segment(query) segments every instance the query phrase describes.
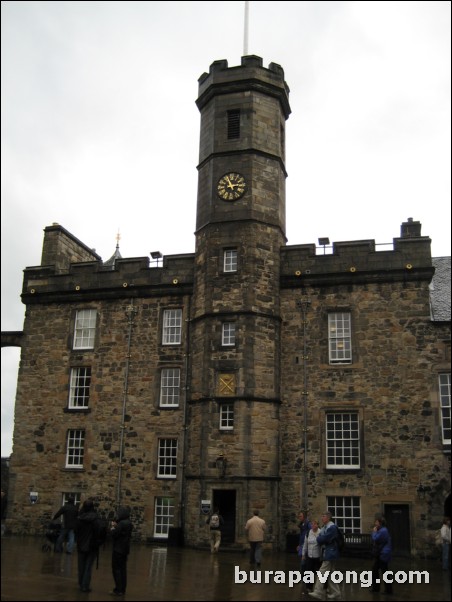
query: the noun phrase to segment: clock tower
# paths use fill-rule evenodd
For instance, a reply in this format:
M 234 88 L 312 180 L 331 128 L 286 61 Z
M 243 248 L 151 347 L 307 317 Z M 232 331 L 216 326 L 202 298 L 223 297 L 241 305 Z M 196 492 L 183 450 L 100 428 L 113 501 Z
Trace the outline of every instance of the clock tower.
M 188 396 L 186 491 L 187 507 L 200 507 L 200 500 L 210 500 L 212 505 L 218 506 L 225 519 L 223 538 L 225 543 L 240 542 L 245 536 L 243 526 L 253 509 L 258 508 L 274 525 L 278 524 L 280 457 L 280 357 L 281 321 L 279 300 L 281 247 L 285 244 L 285 122 L 290 113 L 288 90 L 282 67 L 272 62 L 266 69 L 258 56 L 244 56 L 239 67 L 229 68 L 226 60 L 213 62 L 209 72 L 200 77 L 197 103 L 201 116 L 194 287 L 190 318 L 190 344 Z M 198 543 L 199 523 L 190 524 L 190 513 L 185 512 L 187 543 Z

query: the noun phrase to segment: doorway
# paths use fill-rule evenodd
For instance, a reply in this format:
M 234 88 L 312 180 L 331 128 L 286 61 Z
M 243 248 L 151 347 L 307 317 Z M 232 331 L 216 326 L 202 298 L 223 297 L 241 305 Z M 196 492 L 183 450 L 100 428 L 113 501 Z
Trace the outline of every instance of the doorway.
M 236 490 L 230 490 L 221 489 L 217 490 L 213 490 L 213 508 L 218 507 L 220 513 L 224 520 L 224 525 L 222 529 L 222 543 L 231 544 L 235 542 L 236 503 Z
M 384 513 L 387 527 L 391 536 L 394 556 L 410 556 L 411 552 L 411 536 L 410 529 L 409 508 L 409 504 L 384 504 Z

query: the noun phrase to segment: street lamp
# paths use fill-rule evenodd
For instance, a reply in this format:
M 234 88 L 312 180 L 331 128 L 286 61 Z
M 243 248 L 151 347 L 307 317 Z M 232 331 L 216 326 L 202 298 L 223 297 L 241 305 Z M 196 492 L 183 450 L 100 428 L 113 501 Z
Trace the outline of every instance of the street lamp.
M 150 252 L 150 254 L 156 265 L 157 268 L 159 264 L 159 261 L 163 256 L 161 252 L 159 251 L 153 251 L 155 252 Z
M 326 251 L 325 250 L 326 246 L 330 244 L 330 241 L 328 237 L 323 237 L 318 239 L 318 244 L 324 248 L 324 255 Z

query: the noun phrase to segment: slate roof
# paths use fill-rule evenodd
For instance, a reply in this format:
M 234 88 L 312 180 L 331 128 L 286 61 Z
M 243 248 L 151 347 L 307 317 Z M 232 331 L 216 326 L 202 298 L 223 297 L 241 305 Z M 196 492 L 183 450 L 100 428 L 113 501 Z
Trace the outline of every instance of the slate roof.
M 430 296 L 431 316 L 433 321 L 451 321 L 451 257 L 439 257 L 437 258 L 432 258 L 432 263 L 435 268 L 435 273 L 430 284 Z
M 118 259 L 122 259 L 122 257 L 119 250 L 119 244 L 117 244 L 116 247 L 114 254 L 108 260 L 103 263 L 104 268 L 106 267 L 112 270 L 114 270 L 116 261 Z

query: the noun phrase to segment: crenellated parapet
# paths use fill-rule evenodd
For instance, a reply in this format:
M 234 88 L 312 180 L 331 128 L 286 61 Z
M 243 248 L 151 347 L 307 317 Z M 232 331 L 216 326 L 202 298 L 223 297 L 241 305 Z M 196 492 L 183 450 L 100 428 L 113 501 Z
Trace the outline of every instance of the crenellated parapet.
M 379 250 L 374 240 L 366 240 L 333 242 L 331 254 L 316 254 L 316 244 L 297 245 L 284 247 L 281 252 L 281 287 L 329 285 L 339 284 L 417 280 L 425 280 L 430 281 L 434 273 L 430 249 L 431 241 L 429 237 L 405 235 L 399 238 L 393 238 L 393 250 Z
M 115 263 L 114 269 L 105 266 L 101 260 L 87 262 L 71 263 L 63 274 L 54 266 L 43 266 L 29 267 L 24 270 L 22 301 L 27 304 L 54 302 L 72 302 L 83 299 L 100 299 L 142 297 L 170 294 L 184 294 L 191 292 L 193 283 L 194 254 L 164 256 L 161 267 L 150 265 L 149 257 L 118 259 Z
M 281 66 L 273 62 L 269 64 L 268 68 L 263 67 L 263 62 L 262 58 L 254 55 L 242 56 L 240 66 L 228 67 L 228 60 L 219 60 L 212 63 L 208 73 L 203 73 L 198 80 L 199 86 L 199 95 L 196 102 L 200 111 L 216 95 L 255 91 L 279 98 L 286 120 L 291 112 L 288 98 L 290 90 L 284 79 L 284 71 Z

